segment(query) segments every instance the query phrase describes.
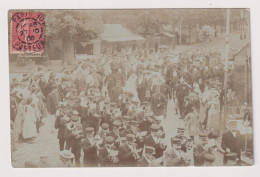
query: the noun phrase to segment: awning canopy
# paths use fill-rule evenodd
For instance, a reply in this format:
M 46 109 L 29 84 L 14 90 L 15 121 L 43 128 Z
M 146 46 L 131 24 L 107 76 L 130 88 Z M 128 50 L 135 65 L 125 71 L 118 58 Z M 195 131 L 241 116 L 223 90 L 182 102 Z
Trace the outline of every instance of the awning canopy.
M 168 37 L 174 37 L 175 35 L 168 32 L 165 32 L 161 33 Z
M 132 41 L 139 40 L 143 40 L 145 39 L 141 36 L 133 33 L 131 31 L 124 27 L 120 24 L 104 24 L 104 31 L 102 35 L 101 34 L 101 39 L 110 42 L 115 42 Z

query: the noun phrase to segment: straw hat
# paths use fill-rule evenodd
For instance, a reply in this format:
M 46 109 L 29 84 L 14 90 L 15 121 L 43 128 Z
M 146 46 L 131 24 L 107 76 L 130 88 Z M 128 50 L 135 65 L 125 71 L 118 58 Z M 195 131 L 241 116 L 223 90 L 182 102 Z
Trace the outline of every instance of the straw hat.
M 66 159 L 73 159 L 74 158 L 74 154 L 70 151 L 69 150 L 65 150 L 60 152 L 60 156 Z

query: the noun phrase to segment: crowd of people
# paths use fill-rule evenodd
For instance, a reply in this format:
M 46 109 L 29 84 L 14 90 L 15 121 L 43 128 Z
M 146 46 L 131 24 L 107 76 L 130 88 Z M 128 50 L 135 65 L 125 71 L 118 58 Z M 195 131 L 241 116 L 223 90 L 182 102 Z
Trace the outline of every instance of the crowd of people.
M 12 138 L 13 142 L 22 141 L 26 143 L 33 143 L 39 132 L 44 117 L 49 121 L 50 135 L 57 131 L 62 166 L 66 167 L 73 166 L 97 167 L 118 166 L 187 166 L 191 165 L 200 166 L 209 166 L 214 164 L 216 151 L 220 150 L 224 152 L 224 165 L 235 165 L 240 158 L 242 145 L 237 130 L 236 121 L 228 120 L 228 131 L 221 132 L 221 126 L 225 120 L 223 116 L 224 94 L 223 86 L 224 68 L 220 53 L 201 49 L 197 49 L 180 53 L 176 56 L 159 53 L 151 59 L 147 59 L 137 56 L 106 56 L 99 59 L 82 61 L 72 66 L 65 65 L 62 71 L 45 71 L 40 67 L 29 73 L 24 74 L 19 78 L 13 78 L 10 84 L 10 98 Z M 170 142 L 166 142 L 166 133 L 161 123 L 168 117 L 177 116 L 183 124 L 178 125 L 176 136 L 170 138 Z M 233 80 L 229 77 L 227 103 L 231 107 L 239 107 L 232 85 Z M 240 114 L 244 121 L 251 121 L 245 104 Z M 167 115 L 167 109 L 174 109 L 175 115 Z M 173 100 L 175 106 L 171 108 L 168 104 L 168 100 Z M 215 140 L 222 136 L 222 142 L 219 146 Z M 83 163 L 79 160 L 83 154 Z M 229 72 L 232 77 L 232 67 Z

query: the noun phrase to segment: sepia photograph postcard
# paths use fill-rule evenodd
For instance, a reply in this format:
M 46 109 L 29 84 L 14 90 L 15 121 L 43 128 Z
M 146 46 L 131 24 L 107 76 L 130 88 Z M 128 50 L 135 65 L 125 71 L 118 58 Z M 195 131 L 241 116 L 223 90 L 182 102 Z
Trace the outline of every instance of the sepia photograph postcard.
M 252 93 L 250 8 L 230 8 L 175 8 L 91 9 L 9 9 L 8 15 L 9 86 L 10 112 L 10 123 L 11 163 L 13 168 L 122 167 L 183 167 L 196 166 L 200 167 L 219 166 L 254 166 L 253 130 L 254 120 L 253 114 Z

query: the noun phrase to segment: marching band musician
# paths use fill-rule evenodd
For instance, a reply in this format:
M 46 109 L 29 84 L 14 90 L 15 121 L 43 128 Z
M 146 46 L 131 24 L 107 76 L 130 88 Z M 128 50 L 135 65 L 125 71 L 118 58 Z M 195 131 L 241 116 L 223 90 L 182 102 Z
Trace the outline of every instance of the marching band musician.
M 169 149 L 164 152 L 164 166 L 185 166 L 189 165 L 189 161 L 187 157 L 186 153 L 184 153 L 181 149 L 181 141 L 183 140 L 176 138 L 171 138 L 171 144 L 172 148 Z
M 73 115 L 69 118 L 72 120 L 68 123 L 67 124 L 64 135 L 66 140 L 66 144 L 65 149 L 67 150 L 71 150 L 71 151 L 74 155 L 75 159 L 75 163 L 78 168 L 80 165 L 80 155 L 81 149 L 80 144 L 81 140 L 83 137 L 83 132 L 81 129 L 82 133 L 77 132 L 80 131 L 80 128 L 77 128 L 80 127 L 81 127 L 82 130 L 82 126 L 80 122 L 80 117 L 76 116 L 78 115 Z
M 154 161 L 155 159 L 154 155 L 155 153 L 155 148 L 150 146 L 145 146 L 144 149 L 144 153 L 142 157 L 137 161 L 137 166 L 140 167 L 155 167 L 160 165 Z
M 121 167 L 122 166 L 131 167 L 136 166 L 136 162 L 140 157 L 138 150 L 136 148 L 136 144 L 134 143 L 135 137 L 135 135 L 131 134 L 127 134 L 126 137 L 126 142 L 122 144 L 119 148 L 119 153 L 118 155 Z
M 121 145 L 121 137 L 125 136 L 123 135 L 125 134 L 121 131 L 120 130 L 121 125 L 122 127 L 122 123 L 120 121 L 116 120 L 113 122 L 113 130 L 108 133 L 108 135 L 113 137 L 115 141 L 115 146 L 118 147 Z
M 188 140 L 188 136 L 186 134 L 186 129 L 184 125 L 183 126 L 179 126 L 177 129 L 177 133 L 175 137 L 176 138 L 181 139 L 181 150 L 185 152 L 187 152 L 186 143 L 187 145 Z
M 55 125 L 54 125 L 56 130 L 57 129 L 58 129 L 58 133 L 57 138 L 59 139 L 59 143 L 60 151 L 63 151 L 64 149 L 65 141 L 65 137 L 64 133 L 65 135 L 66 123 L 71 119 L 66 115 L 62 115 L 61 113 L 57 115 L 56 116 Z
M 80 143 L 83 150 L 84 154 L 83 160 L 85 168 L 86 167 L 97 167 L 98 165 L 97 146 L 96 141 L 94 137 L 94 128 L 92 127 L 87 127 L 86 130 L 86 137 L 80 141 L 82 142 Z
M 162 147 L 160 143 L 160 136 L 162 132 L 161 133 L 160 126 L 156 124 L 152 124 L 150 128 L 151 129 L 151 133 L 144 138 L 144 145 L 147 146 L 151 146 L 155 148 L 156 154 L 155 152 L 155 157 L 158 158 L 162 156 L 163 152 L 165 149 L 165 147 Z
M 134 134 L 136 139 L 136 143 L 138 148 L 143 148 L 144 144 L 144 140 L 142 134 L 141 136 L 141 132 L 138 126 L 138 124 L 136 120 L 131 120 L 130 123 L 130 128 L 126 130 L 126 133 Z
M 103 140 L 105 141 L 105 145 L 101 148 L 99 150 L 99 163 L 101 167 L 109 167 L 114 166 L 119 163 L 118 156 L 118 151 L 116 147 L 114 146 L 114 142 L 115 142 L 113 137 L 112 136 L 108 136 Z
M 104 139 L 105 139 L 105 138 L 109 133 L 109 124 L 105 123 L 104 122 L 101 126 L 101 129 L 99 133 L 101 138 Z
M 98 133 L 100 120 L 100 116 L 97 111 L 97 109 L 93 107 L 94 108 L 90 108 L 88 111 L 89 115 L 88 119 L 89 117 L 88 121 L 87 126 L 94 127 L 95 133 Z
M 200 143 L 199 143 L 193 148 L 194 156 L 194 165 L 197 166 L 203 166 L 204 164 L 205 158 L 204 160 L 204 156 L 207 152 L 208 154 L 208 134 L 206 133 L 200 133 L 199 137 L 200 139 Z
M 227 159 L 226 155 L 230 153 L 236 153 L 236 160 L 238 160 L 238 164 L 240 163 L 241 149 L 242 149 L 241 146 L 242 145 L 241 136 L 238 130 L 237 129 L 237 121 L 235 120 L 229 120 L 228 122 L 228 126 L 229 130 L 223 135 L 222 140 L 221 146 L 225 153 L 223 161 L 225 165 L 227 161 Z

